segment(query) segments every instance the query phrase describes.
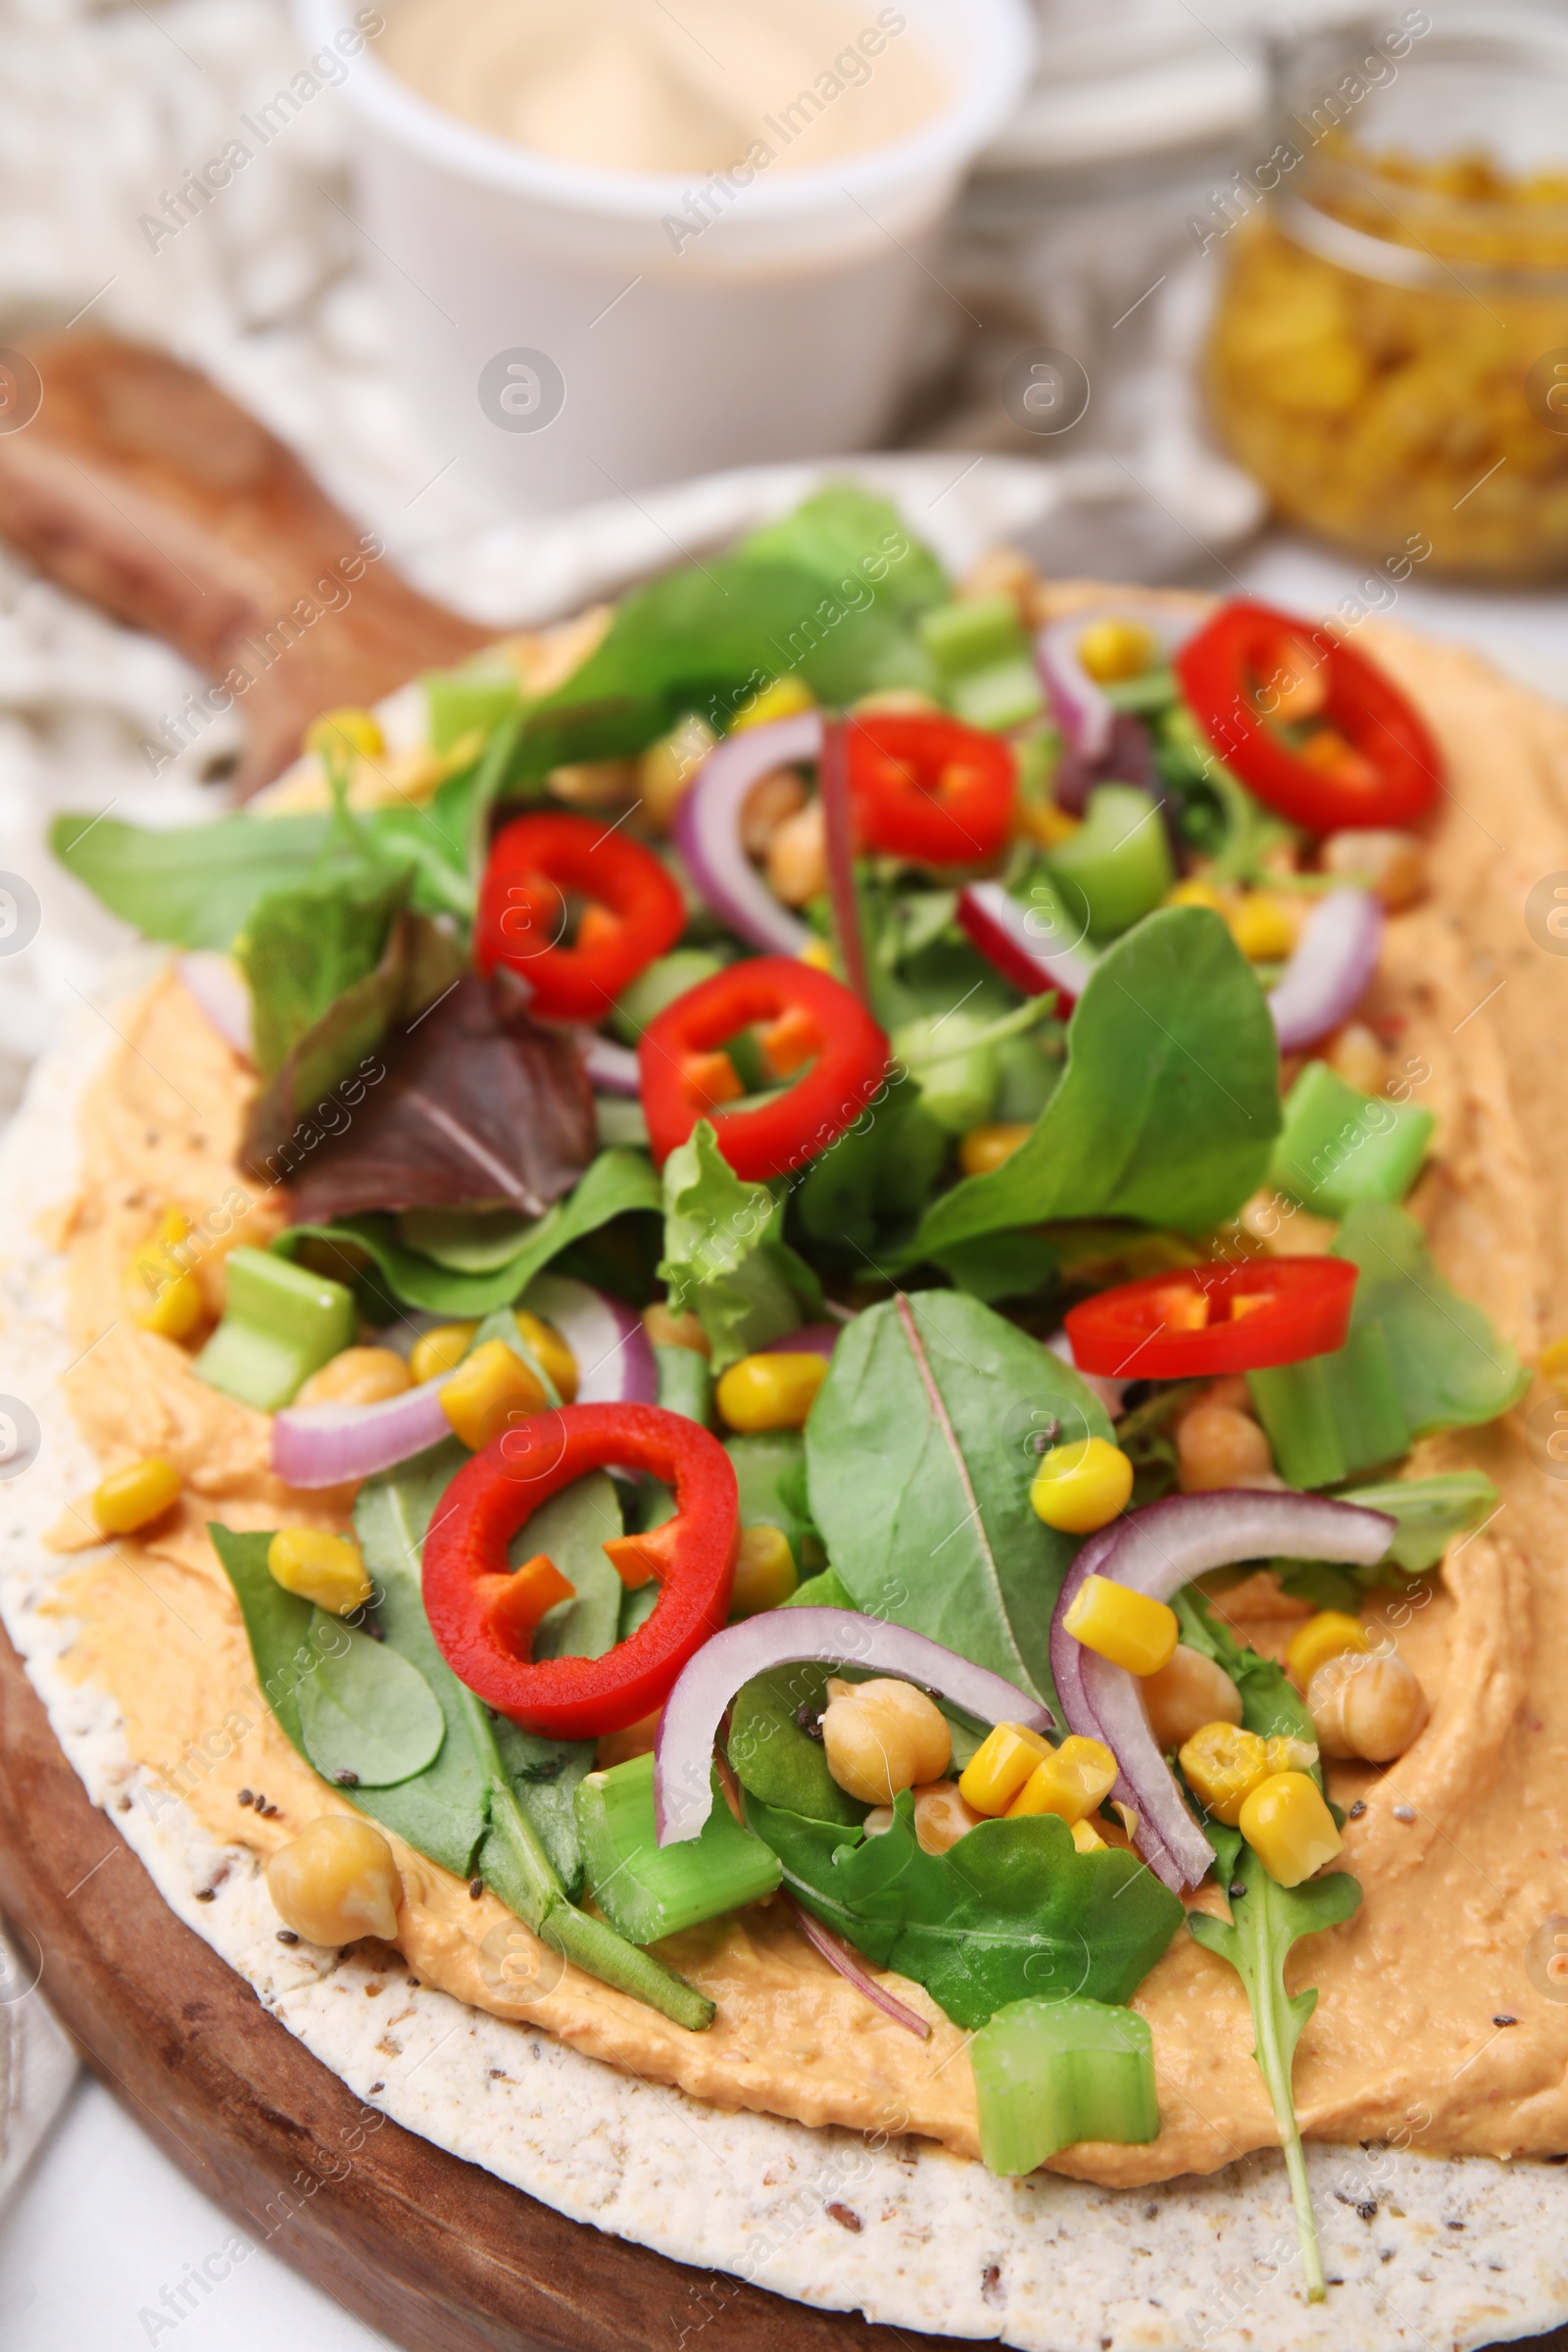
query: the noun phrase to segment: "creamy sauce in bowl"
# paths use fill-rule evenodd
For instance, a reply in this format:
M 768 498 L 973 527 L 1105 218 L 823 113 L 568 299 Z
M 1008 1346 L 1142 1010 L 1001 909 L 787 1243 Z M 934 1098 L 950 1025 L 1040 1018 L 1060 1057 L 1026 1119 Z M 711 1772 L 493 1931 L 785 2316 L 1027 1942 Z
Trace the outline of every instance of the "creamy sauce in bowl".
M 952 92 L 945 74 L 896 6 L 847 8 L 833 0 L 682 0 L 678 18 L 652 0 L 406 0 L 390 13 L 378 54 L 392 73 L 430 103 L 481 130 L 571 166 L 645 173 L 707 173 L 749 158 L 753 168 L 789 172 L 830 165 L 908 136 L 941 112 Z

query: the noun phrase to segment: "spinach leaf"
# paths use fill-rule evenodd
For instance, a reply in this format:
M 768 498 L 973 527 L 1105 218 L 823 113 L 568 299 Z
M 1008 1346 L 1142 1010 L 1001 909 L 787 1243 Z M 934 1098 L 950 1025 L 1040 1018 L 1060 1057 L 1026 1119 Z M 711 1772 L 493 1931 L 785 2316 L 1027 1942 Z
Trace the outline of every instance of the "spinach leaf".
M 253 1016 L 253 1056 L 264 1079 L 272 1078 L 292 1049 L 341 995 L 368 976 L 380 960 L 394 916 L 408 900 L 412 868 L 372 869 L 353 878 L 308 881 L 291 890 L 269 892 L 256 903 L 232 950 L 250 987 Z
M 944 1854 L 923 1853 L 913 1832 L 913 1796 L 906 1790 L 896 1800 L 894 1825 L 885 1833 L 854 1843 L 842 1827 L 780 1810 L 750 1794 L 745 1801 L 748 1824 L 778 1853 L 790 1891 L 873 1962 L 921 1983 L 957 2026 L 976 2029 L 1012 1999 L 1080 1995 L 1110 2002 L 1126 2001 L 1167 1947 L 1183 1916 L 1181 1904 L 1132 1853 L 1119 1848 L 1080 1856 L 1065 1823 L 1048 1815 L 983 1822 Z
M 489 1273 L 511 1263 L 532 1233 L 536 1221 L 510 1210 L 476 1210 L 430 1207 L 402 1211 L 396 1220 L 400 1243 L 448 1270 L 466 1273 Z
M 1050 1700 L 1049 1628 L 1055 1597 L 1077 1545 L 1040 1521 L 1027 1501 L 1037 1438 L 1054 1431 L 1065 1439 L 1112 1434 L 1103 1408 L 1071 1367 L 979 1301 L 956 1293 L 926 1291 L 880 1303 L 845 1328 L 806 1428 L 809 1503 L 833 1566 L 859 1608 L 925 1634 Z
M 532 1654 L 537 1658 L 604 1656 L 617 1642 L 623 1584 L 602 1545 L 623 1533 L 622 1512 L 612 1480 L 602 1470 L 581 1477 L 535 1511 L 514 1544 L 514 1564 L 543 1551 L 576 1590 L 574 1598 L 557 1604 L 544 1616 L 533 1640 Z M 582 1742 L 584 1771 L 591 1760 L 592 1742 Z
M 344 1624 L 345 1646 L 324 1651 L 318 1668 L 301 1682 L 297 1695 L 302 1739 L 311 1763 L 327 1779 L 382 1788 L 407 1781 L 430 1765 L 442 1745 L 447 1725 L 440 1704 L 420 1672 L 389 1644 Z M 332 1620 L 319 1625 L 313 1618 L 312 1639 L 320 1642 Z
M 1390 1562 L 1413 1576 L 1437 1565 L 1453 1537 L 1479 1525 L 1501 1500 L 1494 1485 L 1479 1471 L 1462 1471 L 1413 1479 L 1403 1479 L 1340 1491 L 1336 1499 L 1394 1514 L 1398 1524 L 1388 1555 L 1374 1567 L 1354 1572 L 1369 1586 L 1393 1581 L 1385 1573 Z
M 307 1244 L 314 1245 L 312 1262 L 353 1284 L 368 1258 L 374 1273 L 367 1279 L 382 1320 L 393 1320 L 403 1306 L 469 1320 L 514 1302 L 538 1272 L 575 1242 L 629 1210 L 659 1211 L 662 1199 L 660 1184 L 645 1154 L 614 1148 L 598 1154 L 570 1194 L 530 1224 L 517 1251 L 491 1272 L 463 1272 L 441 1264 L 399 1241 L 397 1220 L 379 1213 L 355 1216 L 330 1226 L 299 1225 L 288 1228 L 271 1246 L 285 1255 L 300 1257 Z
M 663 1170 L 664 1254 L 658 1271 L 668 1287 L 671 1309 L 696 1311 L 711 1344 L 711 1363 L 714 1374 L 797 1327 L 801 1320 L 794 1284 L 810 1280 L 793 1254 L 772 1239 L 778 1208 L 766 1185 L 742 1182 L 725 1161 L 710 1122 L 701 1119 L 689 1140 L 670 1153 Z
M 1219 916 L 1201 907 L 1157 910 L 1115 942 L 1098 963 L 1068 1024 L 1066 1071 L 1022 1147 L 996 1172 L 961 1181 L 930 1207 L 905 1260 L 928 1259 L 980 1235 L 1068 1218 L 1125 1216 L 1197 1234 L 1230 1214 L 1262 1180 L 1280 1120 L 1275 1036 L 1262 991 Z
M 841 1788 L 829 1771 L 822 1743 L 803 1729 L 797 1718 L 803 1709 L 817 1717 L 826 1705 L 826 1683 L 838 1669 L 816 1661 L 799 1661 L 769 1669 L 743 1687 L 733 1703 L 727 1751 L 730 1764 L 747 1794 L 790 1814 L 847 1829 L 858 1828 L 869 1809 Z
M 187 949 L 227 950 L 259 900 L 270 892 L 291 888 L 325 849 L 334 819 L 326 813 L 267 818 L 233 814 L 197 826 L 172 829 L 141 827 L 113 818 L 65 813 L 55 819 L 49 830 L 50 849 L 61 864 L 115 913 L 146 937 Z
M 1356 1202 L 1342 1223 L 1330 1253 L 1352 1260 L 1361 1270 L 1351 1313 L 1351 1335 L 1376 1322 L 1383 1330 L 1401 1405 L 1413 1439 L 1445 1428 L 1484 1423 L 1508 1410 L 1527 1390 L 1531 1378 L 1513 1346 L 1499 1338 L 1483 1310 L 1453 1291 L 1437 1271 L 1420 1225 L 1402 1209 L 1383 1202 Z
M 892 1237 L 906 1239 L 909 1222 L 920 1214 L 953 1152 L 953 1136 L 930 1115 L 912 1079 L 903 1075 L 890 1084 L 873 1119 L 851 1128 L 808 1165 L 794 1192 L 791 1213 L 817 1253 L 828 1261 L 864 1265 L 865 1257 L 878 1257 Z

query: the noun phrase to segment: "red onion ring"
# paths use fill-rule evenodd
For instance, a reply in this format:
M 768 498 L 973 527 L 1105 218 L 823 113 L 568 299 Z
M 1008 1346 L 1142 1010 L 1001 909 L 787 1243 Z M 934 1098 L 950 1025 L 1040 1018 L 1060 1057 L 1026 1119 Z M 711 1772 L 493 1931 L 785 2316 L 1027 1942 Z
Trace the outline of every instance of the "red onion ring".
M 1060 1360 L 1078 1372 L 1080 1378 L 1102 1402 L 1112 1421 L 1120 1418 L 1124 1410 L 1123 1394 L 1131 1382 L 1083 1371 L 1076 1365 L 1071 1341 L 1065 1329 L 1060 1329 L 1044 1344 Z
M 1376 973 L 1386 922 L 1380 902 L 1366 890 L 1347 886 L 1328 893 L 1315 906 L 1299 941 L 1268 1002 L 1282 1053 L 1293 1053 L 1311 1045 L 1343 1023 L 1356 1007 Z
M 790 1352 L 812 1353 L 831 1358 L 843 1328 L 841 1324 L 823 1322 L 802 1326 L 768 1343 L 766 1352 Z
M 1077 949 L 1055 950 L 1029 929 L 1031 913 L 998 882 L 988 881 L 967 885 L 958 894 L 956 912 L 960 926 L 981 955 L 1010 983 L 1029 996 L 1056 990 L 1059 1011 L 1065 1013 L 1083 993 L 1094 967 Z
M 1085 1541 L 1064 1582 L 1054 1615 L 1051 1636 L 1052 1671 L 1069 1729 L 1109 1745 L 1121 1769 L 1111 1795 L 1137 1813 L 1134 1842 L 1156 1875 L 1177 1892 L 1200 1884 L 1213 1863 L 1212 1848 L 1192 1816 L 1151 1731 L 1138 1678 L 1108 1663 L 1065 1631 L 1064 1619 L 1079 1589 L 1095 1573 L 1165 1602 L 1196 1577 L 1213 1569 L 1279 1555 L 1370 1566 L 1383 1557 L 1397 1528 L 1391 1515 L 1300 1493 L 1236 1489 L 1172 1497 L 1126 1514 Z
M 894 2021 L 923 2039 L 929 2039 L 931 2028 L 928 2022 L 874 1982 L 852 1949 L 834 1935 L 788 1891 L 785 1897 L 803 1934 L 823 1958 L 859 1992 Z
M 745 853 L 738 830 L 745 802 L 756 781 L 775 767 L 817 759 L 822 746 L 822 715 L 813 710 L 741 730 L 724 739 L 708 755 L 681 803 L 674 823 L 674 842 L 693 885 L 710 907 L 742 939 L 764 951 L 797 956 L 812 936 L 808 927 L 772 895 Z
M 1078 649 L 1083 633 L 1098 622 L 1108 620 L 1134 621 L 1148 628 L 1167 660 L 1201 623 L 1202 615 L 1179 615 L 1131 596 L 1114 604 L 1087 608 L 1048 624 L 1036 637 L 1036 659 L 1055 717 L 1069 746 L 1094 762 L 1111 751 L 1117 711 L 1102 687 L 1084 669 Z
M 637 1053 L 592 1031 L 583 1031 L 579 1036 L 584 1064 L 591 1085 L 597 1092 L 636 1100 L 640 1095 L 640 1073 Z
M 776 1665 L 808 1661 L 872 1666 L 942 1693 L 971 1715 L 989 1723 L 1012 1721 L 1027 1729 L 1044 1730 L 1054 1722 L 1049 1708 L 1014 1686 L 923 1636 L 881 1619 L 843 1609 L 806 1606 L 772 1610 L 723 1630 L 705 1644 L 681 1671 L 662 1711 L 656 1744 L 655 1797 L 661 1846 L 697 1838 L 711 1809 L 710 1758 L 721 1720 L 737 1691 L 757 1675 Z
M 212 951 L 196 951 L 175 957 L 175 969 L 182 984 L 212 1025 L 231 1048 L 249 1062 L 253 1055 L 253 1030 L 250 993 L 241 972 L 227 956 Z
M 516 1304 L 555 1326 L 578 1364 L 577 1403 L 658 1403 L 658 1363 L 639 1314 L 622 1300 L 574 1279 L 546 1273 L 536 1277 Z

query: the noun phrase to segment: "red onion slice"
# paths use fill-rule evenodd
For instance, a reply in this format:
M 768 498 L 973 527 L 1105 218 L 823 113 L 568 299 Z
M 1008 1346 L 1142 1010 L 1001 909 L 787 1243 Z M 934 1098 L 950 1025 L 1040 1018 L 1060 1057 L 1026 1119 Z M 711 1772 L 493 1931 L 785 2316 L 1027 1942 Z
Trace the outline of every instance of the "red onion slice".
M 869 1012 L 876 1013 L 867 970 L 854 860 L 854 823 L 850 788 L 848 725 L 841 720 L 823 725 L 818 772 L 818 787 L 823 812 L 828 889 L 838 948 L 849 986 Z
M 1370 1566 L 1384 1556 L 1397 1527 L 1391 1515 L 1302 1493 L 1235 1489 L 1170 1497 L 1128 1514 L 1091 1537 L 1080 1549 L 1058 1596 L 1051 1634 L 1052 1670 L 1070 1730 L 1109 1744 L 1121 1769 L 1111 1795 L 1137 1813 L 1135 1842 L 1154 1873 L 1176 1891 L 1199 1885 L 1212 1864 L 1212 1848 L 1191 1815 L 1151 1730 L 1138 1679 L 1091 1651 L 1065 1631 L 1064 1618 L 1079 1589 L 1095 1573 L 1165 1602 L 1186 1584 L 1209 1570 L 1279 1555 Z
M 686 1664 L 664 1706 L 656 1743 L 655 1796 L 661 1845 L 690 1840 L 699 1834 L 711 1808 L 710 1758 L 722 1717 L 738 1690 L 757 1675 L 776 1665 L 807 1661 L 873 1667 L 937 1691 L 979 1720 L 1015 1722 L 1027 1729 L 1044 1730 L 1054 1722 L 1048 1708 L 1013 1685 L 916 1632 L 854 1611 L 804 1605 L 773 1610 L 719 1632 Z
M 1058 1009 L 1064 1014 L 1083 993 L 1094 967 L 1078 949 L 1055 944 L 1051 930 L 996 881 L 985 881 L 967 886 L 959 892 L 956 905 L 957 921 L 977 950 L 1006 980 L 1029 996 L 1054 989 L 1059 998 Z
M 767 1343 L 767 1352 L 790 1352 L 814 1353 L 831 1358 L 844 1326 L 834 1323 L 821 1322 L 803 1326 Z
M 930 2037 L 931 2024 L 879 1985 L 866 1971 L 858 1956 L 790 1893 L 786 1897 L 803 1934 L 828 1964 L 891 2019 L 924 2040 Z
M 453 1434 L 439 1401 L 439 1392 L 450 1375 L 444 1373 L 398 1396 L 372 1404 L 323 1404 L 279 1410 L 272 1420 L 271 1452 L 273 1471 L 289 1486 L 306 1491 L 358 1481 L 407 1460 Z
M 1036 658 L 1055 717 L 1070 747 L 1094 761 L 1111 750 L 1117 711 L 1099 683 L 1084 669 L 1078 649 L 1083 633 L 1096 623 L 1107 620 L 1134 621 L 1148 628 L 1167 660 L 1201 623 L 1201 614 L 1176 614 L 1165 609 L 1131 597 L 1116 603 L 1085 609 L 1047 625 L 1036 638 Z
M 808 928 L 774 897 L 748 858 L 740 838 L 740 820 L 746 798 L 757 781 L 775 767 L 817 759 L 823 742 L 820 713 L 809 711 L 742 730 L 723 740 L 709 754 L 681 803 L 674 825 L 675 845 L 696 891 L 738 936 L 763 951 L 797 956 L 811 937 Z
M 1349 1018 L 1376 973 L 1386 924 L 1381 904 L 1371 893 L 1351 886 L 1330 891 L 1314 907 L 1299 941 L 1268 1002 L 1282 1053 L 1292 1053 L 1311 1045 Z
M 1081 1371 L 1075 1361 L 1071 1341 L 1065 1329 L 1061 1329 L 1046 1341 L 1047 1348 L 1069 1367 L 1079 1372 L 1079 1376 L 1104 1406 L 1107 1413 L 1113 1421 L 1121 1417 L 1124 1409 L 1123 1393 L 1131 1382 Z
M 637 1053 L 592 1031 L 585 1031 L 579 1036 L 584 1064 L 591 1085 L 597 1092 L 636 1100 L 640 1095 L 640 1071 Z
M 658 1363 L 640 1315 L 622 1300 L 571 1278 L 543 1273 L 530 1285 L 516 1304 L 555 1326 L 571 1351 L 578 1367 L 577 1403 L 658 1403 Z
M 253 1029 L 250 991 L 239 969 L 228 956 L 207 950 L 180 955 L 174 961 L 178 977 L 214 1028 L 247 1061 L 253 1055 Z

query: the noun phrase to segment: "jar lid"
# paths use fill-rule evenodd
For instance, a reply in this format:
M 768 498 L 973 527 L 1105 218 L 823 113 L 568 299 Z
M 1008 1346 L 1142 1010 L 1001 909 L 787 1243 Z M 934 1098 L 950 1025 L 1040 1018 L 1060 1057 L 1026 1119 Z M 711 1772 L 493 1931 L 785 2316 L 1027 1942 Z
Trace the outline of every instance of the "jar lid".
M 1240 133 L 1260 121 L 1267 103 L 1267 77 L 1255 8 L 1241 0 L 1210 0 L 1207 28 L 1178 0 L 1098 0 L 1092 11 L 1073 0 L 1036 0 L 1040 24 L 1037 74 L 1028 98 L 980 159 L 983 172 L 1057 171 L 1158 154 Z

